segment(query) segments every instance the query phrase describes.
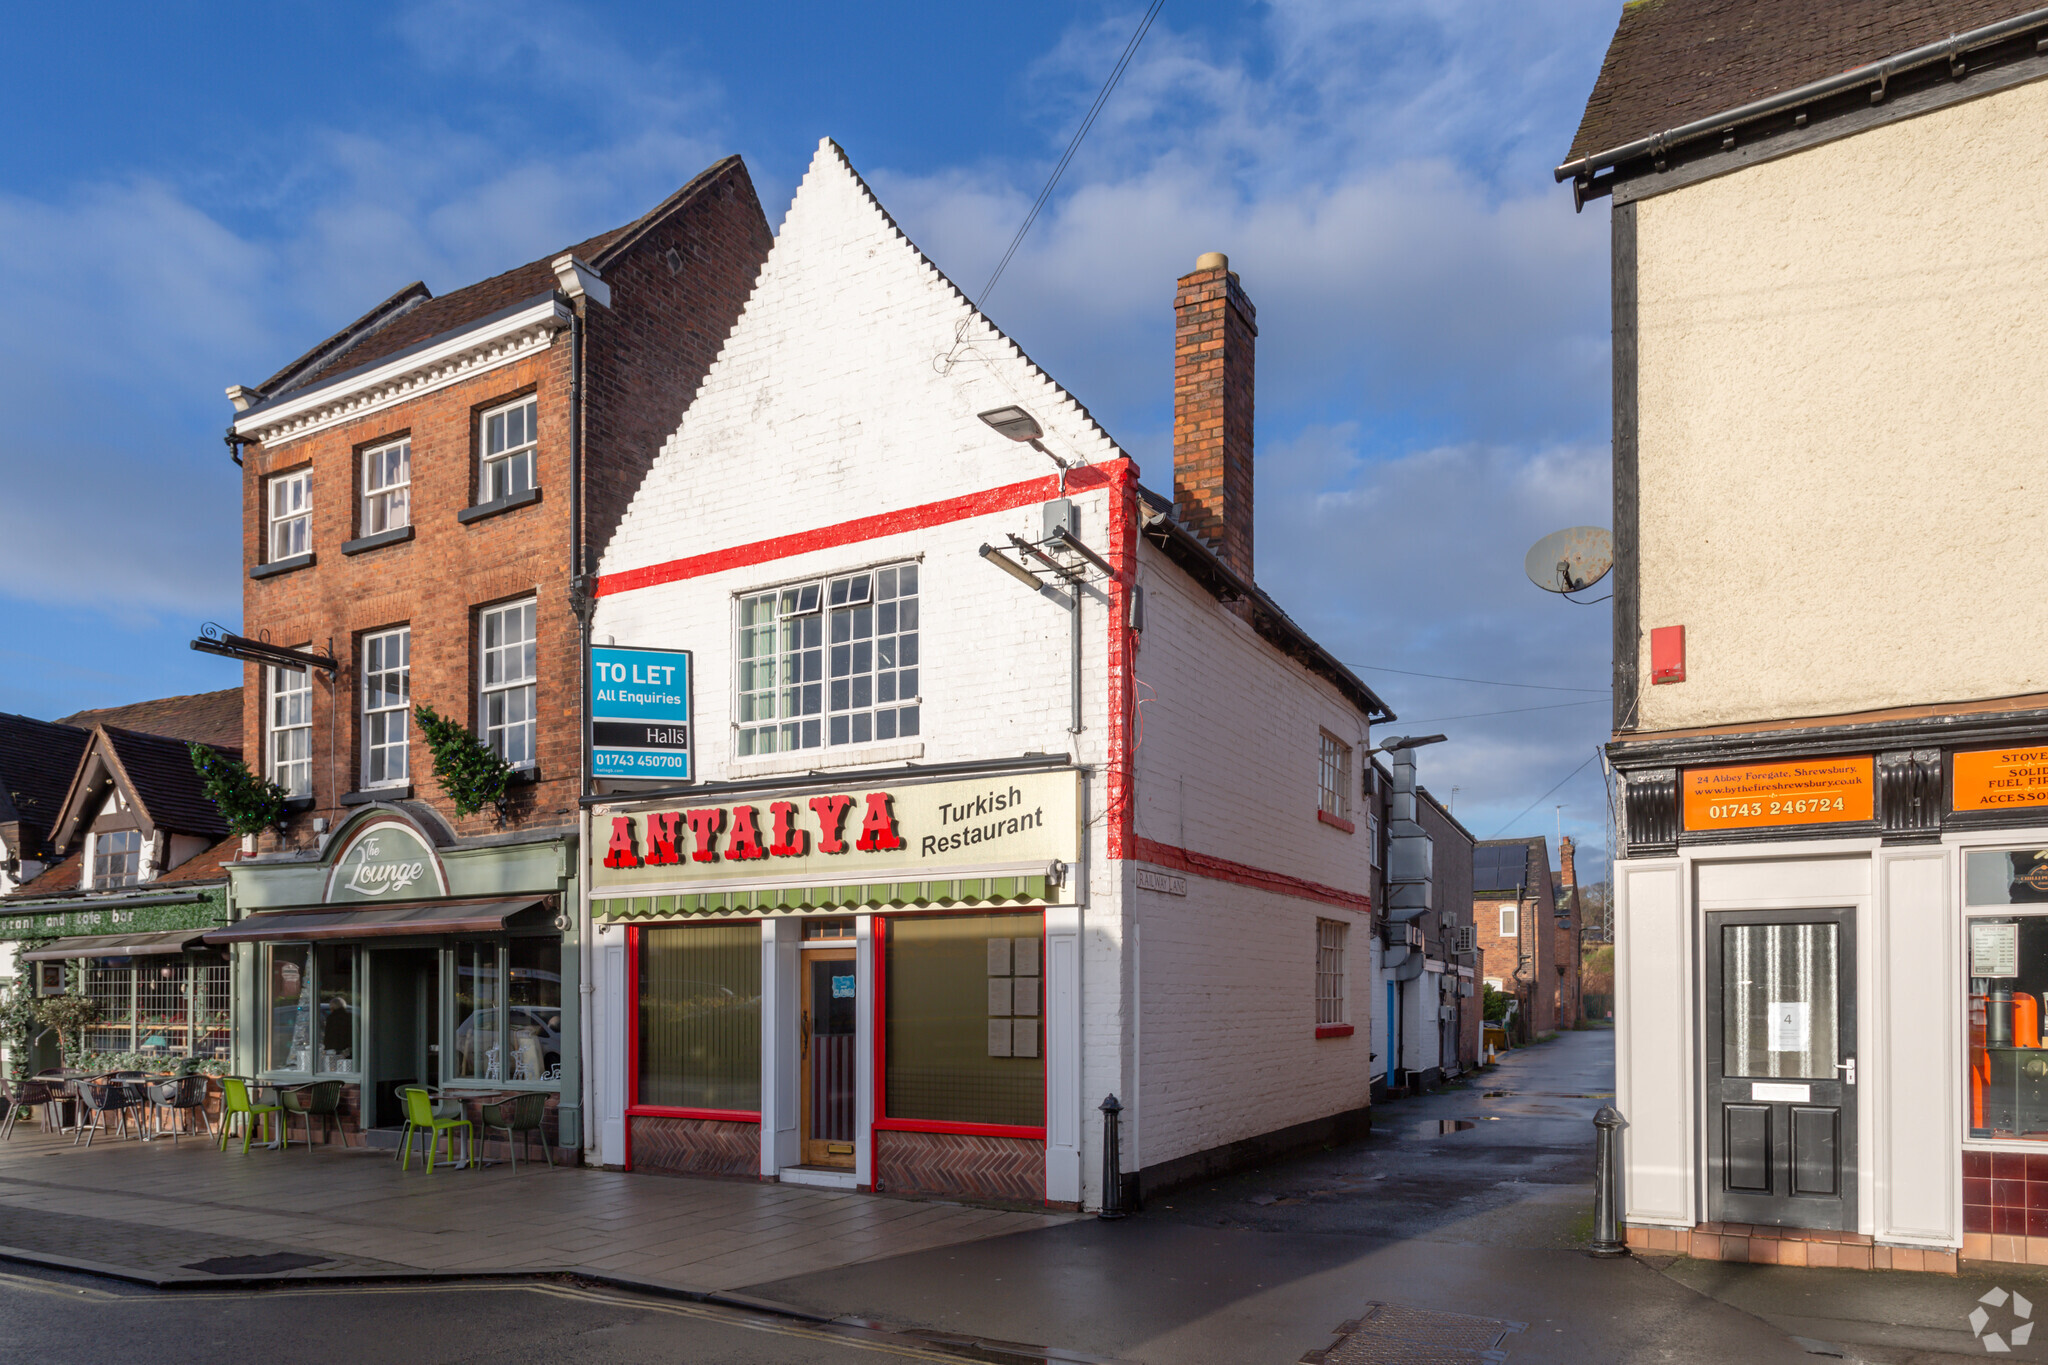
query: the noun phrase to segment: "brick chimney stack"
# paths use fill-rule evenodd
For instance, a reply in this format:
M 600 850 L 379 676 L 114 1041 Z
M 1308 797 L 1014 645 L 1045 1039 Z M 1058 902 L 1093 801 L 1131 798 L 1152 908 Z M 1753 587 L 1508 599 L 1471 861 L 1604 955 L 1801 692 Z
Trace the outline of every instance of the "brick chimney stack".
M 1570 836 L 1561 836 L 1560 841 L 1560 880 L 1565 887 L 1572 888 L 1576 886 L 1574 859 L 1574 845 Z
M 1193 272 L 1178 279 L 1176 296 L 1174 453 L 1176 517 L 1246 579 L 1253 579 L 1253 426 L 1256 313 L 1222 252 L 1200 255 Z

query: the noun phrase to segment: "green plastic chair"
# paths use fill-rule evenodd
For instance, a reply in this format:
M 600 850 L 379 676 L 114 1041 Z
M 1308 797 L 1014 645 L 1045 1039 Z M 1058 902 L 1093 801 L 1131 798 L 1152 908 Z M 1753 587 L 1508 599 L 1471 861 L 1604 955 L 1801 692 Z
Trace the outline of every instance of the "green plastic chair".
M 475 1168 L 473 1126 L 467 1119 L 443 1118 L 435 1116 L 432 1097 L 427 1090 L 419 1087 L 407 1087 L 401 1092 L 405 1104 L 406 1122 L 402 1137 L 403 1153 L 402 1170 L 408 1170 L 415 1132 L 425 1132 L 427 1136 L 426 1169 L 431 1174 L 435 1164 L 435 1146 L 446 1137 L 447 1164 L 456 1165 L 453 1155 L 453 1137 L 456 1130 L 460 1130 L 465 1140 L 465 1163 Z
M 237 1114 L 245 1115 L 242 1126 L 244 1140 L 242 1150 L 246 1154 L 258 1124 L 267 1127 L 272 1145 L 278 1143 L 282 1130 L 283 1107 L 277 1104 L 257 1105 L 252 1102 L 248 1081 L 238 1077 L 221 1077 L 223 1092 L 219 1149 L 225 1152 L 231 1119 Z

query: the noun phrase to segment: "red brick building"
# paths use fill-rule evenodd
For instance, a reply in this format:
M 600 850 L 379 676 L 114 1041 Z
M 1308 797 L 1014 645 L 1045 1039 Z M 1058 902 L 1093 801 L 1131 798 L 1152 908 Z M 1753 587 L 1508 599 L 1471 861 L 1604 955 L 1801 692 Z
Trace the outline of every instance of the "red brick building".
M 238 411 L 228 435 L 244 468 L 244 630 L 194 643 L 245 661 L 242 751 L 251 765 L 291 791 L 295 810 L 282 832 L 264 834 L 234 871 L 237 911 L 262 911 L 219 940 L 237 944 L 246 1017 L 237 1062 L 251 1074 L 341 1081 L 373 1125 L 394 1122 L 403 1083 L 526 1085 L 577 1103 L 576 951 L 555 922 L 573 923 L 577 800 L 584 789 L 584 579 L 737 320 L 772 240 L 745 165 L 729 156 L 632 223 L 445 296 L 412 283 L 257 386 L 227 390 Z M 515 769 L 507 804 L 462 816 L 439 786 L 412 710 L 420 703 L 465 726 Z M 287 923 L 277 908 L 372 900 L 347 918 Z M 364 1055 L 363 1017 L 380 1015 L 378 1055 Z
M 1473 919 L 1486 983 L 1520 1000 L 1520 1022 L 1512 1036 L 1533 1038 L 1558 1027 L 1557 908 L 1545 838 L 1482 841 L 1473 847 Z

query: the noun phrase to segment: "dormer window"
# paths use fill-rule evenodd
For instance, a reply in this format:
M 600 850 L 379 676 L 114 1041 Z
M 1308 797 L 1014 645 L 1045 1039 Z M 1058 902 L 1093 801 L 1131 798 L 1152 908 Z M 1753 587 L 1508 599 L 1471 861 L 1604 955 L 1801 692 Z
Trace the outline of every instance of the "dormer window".
M 138 829 L 96 832 L 92 836 L 92 888 L 97 889 L 134 885 L 141 881 L 142 834 Z

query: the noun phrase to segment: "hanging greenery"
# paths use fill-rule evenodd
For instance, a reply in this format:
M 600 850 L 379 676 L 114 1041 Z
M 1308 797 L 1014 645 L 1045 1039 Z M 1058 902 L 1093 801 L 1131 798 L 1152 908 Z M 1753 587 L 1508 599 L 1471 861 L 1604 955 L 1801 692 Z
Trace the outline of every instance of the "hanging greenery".
M 33 993 L 33 974 L 32 970 L 0 993 L 0 1047 L 6 1050 L 10 1075 L 7 1079 L 19 1079 L 28 1076 L 31 1049 L 35 1038 L 43 1029 Z
M 413 710 L 422 735 L 433 755 L 435 780 L 454 803 L 458 814 L 466 816 L 488 806 L 495 807 L 501 820 L 505 815 L 512 769 L 505 759 L 476 738 L 466 725 L 440 715 L 430 705 L 417 704 Z
M 278 784 L 255 774 L 241 760 L 224 756 L 204 744 L 190 743 L 188 747 L 194 769 L 201 778 L 205 795 L 213 802 L 232 832 L 245 837 L 285 822 L 289 792 Z

